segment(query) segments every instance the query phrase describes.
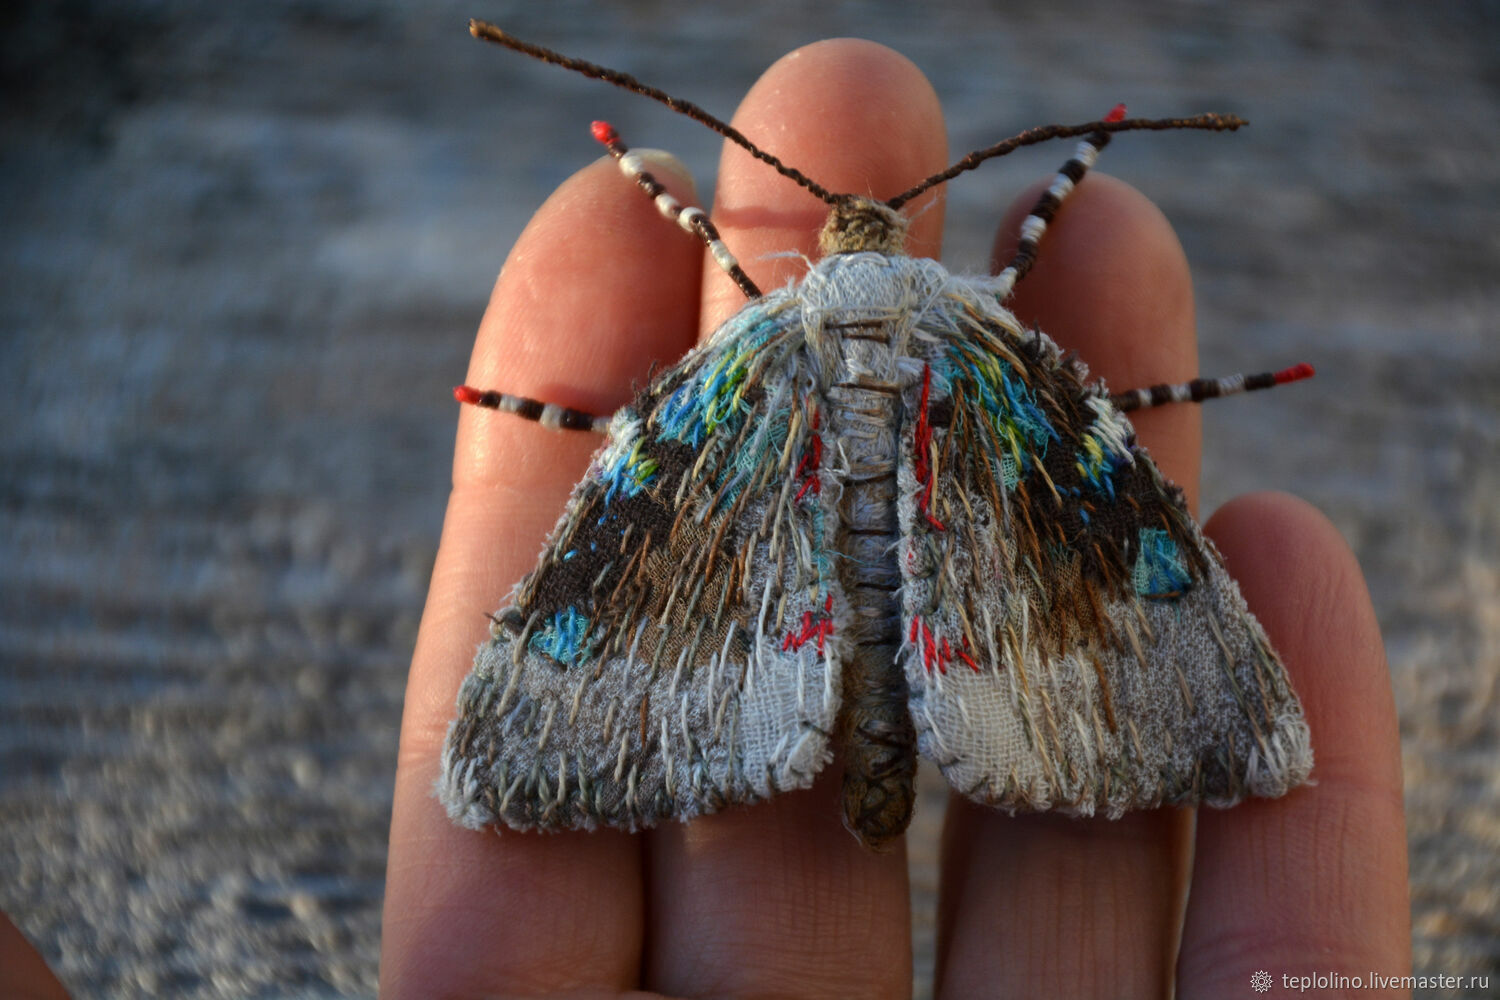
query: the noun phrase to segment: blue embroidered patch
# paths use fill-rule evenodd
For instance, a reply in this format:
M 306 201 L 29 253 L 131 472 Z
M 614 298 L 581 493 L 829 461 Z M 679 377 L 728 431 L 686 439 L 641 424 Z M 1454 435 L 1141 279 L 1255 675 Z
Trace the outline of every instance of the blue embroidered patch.
M 529 644 L 530 648 L 566 665 L 573 665 L 588 661 L 592 651 L 590 637 L 592 627 L 589 619 L 574 607 L 570 606 L 565 609 L 555 613 L 543 628 L 531 636 Z
M 1176 543 L 1165 529 L 1143 528 L 1138 534 L 1140 549 L 1134 568 L 1133 579 L 1135 592 L 1143 596 L 1160 598 L 1179 595 L 1191 588 L 1192 578 L 1185 565 Z

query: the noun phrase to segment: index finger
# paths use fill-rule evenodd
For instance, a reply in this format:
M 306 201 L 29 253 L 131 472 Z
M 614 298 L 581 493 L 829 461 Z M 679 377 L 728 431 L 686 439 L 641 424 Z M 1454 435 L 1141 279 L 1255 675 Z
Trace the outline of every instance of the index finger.
M 487 629 L 487 614 L 500 606 L 511 585 L 533 566 L 539 548 L 601 438 L 591 433 L 553 430 L 503 414 L 466 408 L 460 417 L 451 498 L 407 689 L 389 849 L 381 981 L 385 996 L 461 996 L 582 986 L 628 989 L 639 976 L 641 887 L 639 843 L 617 832 L 534 835 L 467 831 L 452 824 L 431 792 L 457 690 Z M 480 328 L 467 381 L 593 412 L 608 412 L 627 401 L 633 382 L 645 379 L 654 361 L 673 360 L 691 345 L 696 335 L 700 269 L 699 245 L 663 221 L 652 205 L 607 159 L 586 168 L 565 183 L 538 212 L 509 255 Z M 682 200 L 690 199 L 687 180 L 653 161 L 652 169 Z

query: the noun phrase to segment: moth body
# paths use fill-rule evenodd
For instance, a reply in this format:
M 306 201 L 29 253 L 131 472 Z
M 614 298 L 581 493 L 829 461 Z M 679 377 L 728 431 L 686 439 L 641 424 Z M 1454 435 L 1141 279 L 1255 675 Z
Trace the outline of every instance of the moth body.
M 762 294 L 702 211 L 676 202 L 602 121 L 593 132 L 664 215 L 700 240 L 749 301 L 704 343 L 657 377 L 607 423 L 607 437 L 546 543 L 536 569 L 512 591 L 461 688 L 436 790 L 454 821 L 472 828 L 637 830 L 810 786 L 837 751 L 842 755 L 844 822 L 863 843 L 880 849 L 908 826 L 917 752 L 936 763 L 955 792 L 1003 810 L 1110 816 L 1170 804 L 1230 805 L 1250 795 L 1278 797 L 1306 780 L 1313 762 L 1308 729 L 1284 668 L 1181 497 L 1137 443 L 1125 409 L 1268 387 L 1311 375 L 1310 367 L 1112 394 L 1041 331 L 1022 327 L 1004 304 L 1031 267 L 1049 222 L 1115 130 L 1180 128 L 1235 129 L 1239 118 L 1126 119 L 1121 105 L 1097 123 L 1036 128 L 970 155 L 887 202 L 831 193 L 700 109 L 620 73 L 530 45 L 476 21 L 475 35 L 652 97 L 704 123 L 831 204 L 818 259 L 801 282 Z M 1084 137 L 1022 225 L 1017 255 L 996 277 L 955 277 L 934 261 L 904 256 L 901 206 L 926 189 L 1019 146 L 1062 136 Z M 458 388 L 458 399 L 564 427 L 602 429 L 604 419 L 493 391 Z
M 957 278 L 932 261 L 860 251 L 820 259 L 801 283 L 756 299 L 619 413 L 530 577 L 519 585 L 475 660 L 447 746 L 440 792 L 457 822 L 525 828 L 648 827 L 809 785 L 837 748 L 843 753 L 845 822 L 874 847 L 902 832 L 910 818 L 914 743 L 963 794 L 1000 808 L 1110 814 L 1173 803 L 1231 804 L 1249 794 L 1278 795 L 1305 779 L 1312 762 L 1307 730 L 1282 666 L 1175 489 L 1163 480 L 1103 388 L 1041 332 L 1024 329 L 999 302 L 1000 278 Z
M 910 822 L 915 795 L 916 734 L 907 706 L 908 688 L 900 668 L 900 571 L 895 559 L 901 533 L 897 511 L 897 458 L 901 428 L 905 422 L 902 393 L 917 362 L 907 355 L 913 300 L 920 300 L 929 289 L 924 271 L 908 258 L 868 252 L 840 258 L 814 272 L 801 290 L 802 323 L 810 344 L 817 344 L 821 356 L 819 383 L 832 439 L 840 443 L 828 474 L 837 487 L 839 574 L 850 605 L 843 684 L 844 696 L 838 731 L 844 769 L 842 799 L 845 825 L 867 845 L 877 849 L 902 833 Z M 869 226 L 861 226 L 857 245 L 891 245 Z M 839 221 L 835 211 L 829 229 Z M 834 253 L 847 253 L 834 243 Z

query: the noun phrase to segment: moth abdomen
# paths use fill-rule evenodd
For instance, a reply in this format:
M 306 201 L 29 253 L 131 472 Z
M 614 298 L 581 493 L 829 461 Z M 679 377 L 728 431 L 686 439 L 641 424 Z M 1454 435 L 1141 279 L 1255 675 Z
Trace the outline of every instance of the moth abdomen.
M 840 748 L 844 765 L 842 796 L 844 823 L 866 847 L 882 850 L 909 827 L 914 807 L 917 760 L 916 731 L 907 706 L 907 686 L 897 658 L 899 642 L 884 646 L 866 646 L 846 667 Z
M 903 419 L 902 380 L 898 358 L 904 347 L 898 322 L 872 320 L 861 311 L 850 315 L 837 293 L 840 283 L 830 281 L 818 320 L 838 358 L 827 393 L 828 424 L 840 443 L 835 473 L 844 483 L 839 503 L 840 527 L 835 545 L 841 555 L 840 576 L 850 607 L 840 724 L 840 748 L 844 765 L 842 800 L 845 825 L 867 846 L 879 850 L 906 831 L 915 801 L 916 733 L 907 705 L 907 687 L 898 658 L 900 647 L 900 572 L 894 554 L 899 542 L 897 452 Z M 887 268 L 868 259 L 849 261 L 849 274 L 878 273 Z

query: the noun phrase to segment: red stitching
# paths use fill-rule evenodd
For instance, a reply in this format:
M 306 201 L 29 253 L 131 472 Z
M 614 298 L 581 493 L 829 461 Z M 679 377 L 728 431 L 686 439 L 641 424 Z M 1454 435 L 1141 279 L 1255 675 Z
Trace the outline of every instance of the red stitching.
M 783 651 L 800 649 L 805 643 L 816 639 L 818 652 L 823 653 L 825 639 L 834 634 L 835 626 L 832 616 L 832 595 L 828 594 L 825 603 L 825 614 L 815 619 L 811 611 L 804 612 L 801 632 L 788 633 L 783 642 Z
M 937 530 L 946 531 L 945 526 L 929 511 L 935 485 L 928 456 L 932 437 L 928 414 L 931 374 L 930 366 L 924 365 L 923 384 L 917 423 L 914 433 L 915 475 L 923 489 L 918 498 L 919 510 L 929 524 Z
M 945 636 L 935 636 L 926 623 L 918 615 L 912 618 L 910 641 L 921 649 L 924 668 L 930 676 L 935 662 L 939 673 L 946 675 L 948 665 L 958 659 L 964 660 L 976 674 L 980 672 L 978 664 L 969 653 L 969 645 L 966 637 L 961 637 L 961 648 L 954 648 Z
M 818 471 L 821 465 L 822 453 L 821 437 L 816 433 L 819 427 L 820 413 L 815 410 L 811 424 L 813 432 L 809 450 L 804 453 L 794 475 L 805 479 L 794 500 L 799 502 L 809 490 L 815 495 L 820 495 L 821 487 Z

